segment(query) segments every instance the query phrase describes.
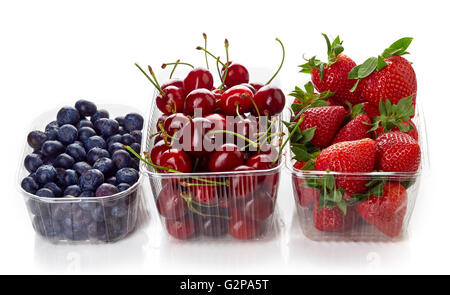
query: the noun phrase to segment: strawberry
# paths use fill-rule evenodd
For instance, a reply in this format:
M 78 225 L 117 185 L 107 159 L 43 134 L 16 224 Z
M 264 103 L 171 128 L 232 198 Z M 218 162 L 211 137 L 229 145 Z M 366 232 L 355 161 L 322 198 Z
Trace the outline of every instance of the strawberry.
M 415 105 L 416 94 L 417 90 L 417 84 L 416 75 L 409 61 L 402 57 L 401 55 L 407 54 L 406 50 L 412 41 L 412 38 L 403 38 L 395 42 L 378 57 L 372 57 L 368 59 L 361 65 L 357 66 L 351 70 L 348 77 L 351 79 L 358 79 L 351 91 L 360 90 L 360 94 L 363 100 L 368 102 L 374 106 L 378 106 L 380 100 L 390 99 L 392 104 L 397 104 L 403 97 L 412 96 L 412 103 Z
M 388 172 L 414 172 L 418 170 L 420 164 L 421 152 L 420 147 L 416 140 L 406 133 L 395 131 L 385 133 L 376 139 L 376 169 Z
M 416 126 L 412 120 L 405 121 L 401 120 L 401 124 L 405 126 L 405 128 L 413 128 L 406 132 L 406 133 L 416 140 L 417 142 L 418 140 L 418 131 Z M 375 132 L 375 133 L 377 137 L 385 133 L 387 133 L 382 130 L 384 129 L 380 126 Z M 398 126 L 394 126 L 392 129 L 392 131 L 401 131 L 399 127 Z
M 370 102 L 364 102 L 362 103 L 364 112 L 371 118 L 373 118 L 380 115 L 378 108 L 377 108 L 369 103 Z
M 356 223 L 358 216 L 354 208 L 349 206 L 347 209 L 346 214 L 338 207 L 328 208 L 325 206 L 319 209 L 319 202 L 318 198 L 314 204 L 314 225 L 318 230 L 323 231 L 335 231 L 348 229 Z
M 317 170 L 322 171 L 328 170 L 338 172 L 370 172 L 374 169 L 376 149 L 374 140 L 367 138 L 356 140 L 357 141 L 347 141 L 334 144 L 321 151 L 316 160 L 316 166 Z M 354 177 L 347 175 L 341 175 L 336 178 L 337 186 L 338 187 L 344 188 L 346 192 L 351 194 L 364 192 L 367 189 L 365 185 L 367 181 L 358 177 Z
M 342 53 L 344 49 L 340 40 L 339 36 L 331 43 L 326 34 L 322 34 L 326 40 L 328 56 L 328 63 L 321 62 L 314 57 L 309 60 L 305 64 L 300 65 L 302 73 L 310 73 L 314 87 L 320 92 L 329 91 L 334 92 L 333 98 L 342 103 L 348 101 L 353 104 L 361 102 L 361 99 L 359 91 L 349 92 L 355 82 L 347 78 L 352 68 L 356 67 L 356 63 L 350 58 Z
M 378 196 L 370 195 L 369 198 L 364 201 L 357 204 L 356 209 L 359 214 L 364 220 L 373 225 L 380 231 L 390 237 L 395 237 L 399 235 L 401 231 L 405 214 L 406 214 L 407 202 L 407 191 L 400 183 L 394 182 L 388 182 L 384 184 L 382 191 L 382 196 Z
M 304 178 L 298 177 L 293 174 L 292 178 L 293 188 L 296 196 L 297 196 L 300 206 L 305 207 L 309 207 L 320 195 L 321 191 L 315 188 L 309 187 L 306 186 L 306 179 Z M 296 161 L 293 168 L 300 170 L 306 166 L 307 162 Z
M 335 137 L 332 143 L 334 144 L 339 142 L 357 140 L 370 137 L 370 133 L 369 133 L 371 121 L 369 116 L 366 114 L 362 114 L 357 116 L 346 124 L 345 126 L 341 128 L 337 135 Z
M 345 118 L 346 112 L 344 107 L 340 106 L 325 106 L 323 107 L 317 107 L 308 109 L 303 112 L 296 120 L 297 122 L 301 117 L 303 121 L 300 124 L 300 129 L 304 130 L 316 127 L 314 135 L 310 142 L 315 146 L 321 148 L 326 147 L 329 145 Z

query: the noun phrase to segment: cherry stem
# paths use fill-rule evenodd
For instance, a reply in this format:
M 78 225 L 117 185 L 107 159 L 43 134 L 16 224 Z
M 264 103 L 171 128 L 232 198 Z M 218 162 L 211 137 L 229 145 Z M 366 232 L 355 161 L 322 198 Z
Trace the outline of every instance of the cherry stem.
M 205 43 L 204 47 L 206 51 L 207 48 L 207 37 L 206 33 L 203 33 L 203 36 Z M 209 70 L 208 57 L 208 55 L 205 51 L 205 57 L 207 69 Z
M 203 48 L 199 46 L 195 48 L 198 50 L 202 50 L 203 51 L 209 55 L 213 58 L 217 60 L 218 58 L 213 54 L 209 51 L 204 48 Z M 222 66 L 226 66 L 222 63 L 219 59 L 219 64 L 220 62 Z
M 254 106 L 257 113 L 258 117 L 262 117 L 261 116 L 259 109 L 251 95 L 247 96 L 249 97 L 253 105 Z
M 219 76 L 219 77 L 221 81 L 222 84 L 223 82 L 223 78 L 222 80 L 221 72 L 219 67 L 220 57 L 217 57 L 216 62 L 216 66 Z M 220 93 L 222 93 L 222 89 L 219 89 Z
M 180 61 L 180 59 L 178 59 L 175 63 L 175 65 L 173 67 L 171 72 L 169 76 L 169 79 L 172 79 L 173 73 L 174 75 L 175 70 L 178 65 Z
M 282 144 L 276 158 L 275 159 L 272 163 L 272 164 L 276 163 L 281 155 L 283 150 L 287 143 L 293 135 L 297 129 L 298 129 L 300 124 L 303 122 L 304 118 L 304 116 L 302 116 L 297 122 L 295 126 L 291 132 L 288 136 L 286 140 Z
M 178 61 L 170 63 L 165 63 L 161 65 L 161 68 L 164 69 L 167 67 L 165 66 L 172 65 L 185 65 L 190 67 L 194 69 L 195 68 L 192 64 L 184 62 L 180 62 L 180 60 L 176 60 Z
M 239 111 L 239 107 L 240 107 L 239 103 L 236 103 L 236 113 L 239 118 L 243 121 L 244 121 L 244 119 L 240 113 Z
M 277 76 L 282 67 L 284 63 L 285 57 L 285 49 L 283 43 L 277 38 L 276 37 L 276 42 L 277 40 L 280 44 L 282 48 L 282 60 L 280 65 L 275 73 L 271 78 L 265 85 L 267 85 L 271 83 L 273 79 Z
M 138 67 L 138 68 L 147 78 L 153 85 L 161 94 L 162 95 L 164 96 L 165 94 L 161 88 L 160 89 L 159 84 L 155 83 L 145 71 L 136 63 L 135 62 L 135 66 Z
M 215 134 L 217 133 L 224 133 L 233 135 L 242 139 L 251 144 L 252 146 L 257 147 L 258 145 L 258 143 L 253 141 L 242 135 L 232 131 L 226 130 L 213 130 L 208 132 L 209 133 Z
M 194 202 L 191 197 L 187 196 L 183 196 L 183 198 L 186 202 L 188 206 L 189 210 L 196 214 L 200 215 L 204 217 L 211 217 L 222 218 L 230 220 L 232 218 L 228 216 L 223 216 L 219 215 L 209 214 L 203 213 L 199 211 L 192 206 L 193 201 Z M 199 204 L 198 202 L 197 204 Z
M 228 71 L 229 65 L 229 56 L 228 51 L 229 43 L 227 39 L 225 39 L 224 46 L 225 44 L 226 57 L 226 61 L 225 72 L 222 81 L 222 83 L 219 88 L 221 91 L 225 85 L 225 83 Z
M 161 88 L 161 87 L 157 80 L 156 76 L 153 71 L 151 66 L 149 65 L 148 64 L 148 69 L 155 82 L 158 87 L 157 87 L 160 91 L 163 94 L 161 95 L 165 95 L 162 89 Z

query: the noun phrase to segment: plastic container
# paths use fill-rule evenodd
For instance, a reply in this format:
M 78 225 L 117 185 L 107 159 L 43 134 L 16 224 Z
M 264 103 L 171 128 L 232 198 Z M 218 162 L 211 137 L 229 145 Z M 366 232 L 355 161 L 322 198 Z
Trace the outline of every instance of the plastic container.
M 32 149 L 26 144 L 19 164 L 18 183 L 19 190 L 25 201 L 34 230 L 41 236 L 53 242 L 85 242 L 89 243 L 104 242 L 114 242 L 124 238 L 135 228 L 137 218 L 141 208 L 142 188 L 141 190 L 142 174 L 136 183 L 125 191 L 111 196 L 99 197 L 47 198 L 40 197 L 24 191 L 20 184 L 23 178 L 29 174 L 22 163 L 27 154 L 32 153 Z M 29 130 L 43 130 L 46 125 L 56 117 L 57 108 L 41 115 L 34 120 Z M 136 111 L 128 106 L 120 105 L 98 105 L 99 109 L 107 109 L 112 118 Z
M 295 161 L 287 157 L 286 162 L 287 166 L 291 173 L 294 200 L 295 201 L 300 225 L 305 236 L 312 240 L 319 241 L 396 241 L 404 239 L 407 235 L 409 222 L 414 209 L 417 196 L 418 198 L 421 178 L 424 168 L 428 166 L 428 160 L 426 130 L 423 115 L 420 109 L 420 106 L 416 106 L 416 115 L 413 120 L 419 133 L 419 144 L 421 148 L 421 163 L 418 171 L 414 173 L 386 172 L 352 173 L 328 172 L 337 179 L 342 179 L 368 182 L 373 180 L 377 180 L 392 183 L 391 190 L 395 193 L 399 193 L 403 191 L 394 185 L 401 183 L 406 190 L 406 197 L 400 208 L 396 213 L 398 219 L 389 223 L 369 222 L 365 221 L 358 213 L 355 206 L 351 206 L 347 208 L 347 213 L 343 219 L 339 215 L 343 213 L 336 206 L 332 218 L 336 217 L 342 221 L 342 225 L 334 230 L 323 229 L 319 230 L 321 222 L 327 222 L 319 216 L 316 227 L 314 208 L 320 194 L 320 191 L 304 186 L 304 182 L 318 180 L 328 173 L 324 171 L 305 171 L 297 169 L 293 167 Z M 404 215 L 403 219 L 400 217 Z
M 279 164 L 272 169 L 236 172 L 174 173 L 158 173 L 148 165 L 141 163 L 141 171 L 148 177 L 153 194 L 154 200 L 163 225 L 170 236 L 184 240 L 197 238 L 206 239 L 218 238 L 223 239 L 232 237 L 244 240 L 265 238 L 272 228 L 274 223 L 275 210 L 282 159 L 280 158 Z M 156 131 L 157 120 L 162 115 L 152 102 L 148 122 L 143 150 L 150 153 L 154 143 L 151 137 Z M 272 129 L 275 133 L 281 130 L 281 119 L 278 115 Z M 198 202 L 202 193 L 209 199 L 207 203 Z M 224 185 L 215 186 L 201 185 L 210 182 L 219 182 Z

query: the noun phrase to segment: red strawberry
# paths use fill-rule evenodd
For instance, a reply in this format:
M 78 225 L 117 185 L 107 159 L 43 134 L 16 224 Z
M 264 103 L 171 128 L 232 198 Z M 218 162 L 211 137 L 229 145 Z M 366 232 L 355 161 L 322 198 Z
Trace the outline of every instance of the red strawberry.
M 330 171 L 341 172 L 370 172 L 373 170 L 375 162 L 375 155 L 376 149 L 374 140 L 367 138 L 354 141 L 347 141 L 334 144 L 323 150 L 316 159 L 316 169 L 320 171 L 326 171 L 328 168 Z M 365 185 L 367 181 L 359 177 L 345 176 L 341 175 L 336 177 L 337 187 L 341 187 L 345 189 L 346 192 L 351 194 L 364 192 L 367 189 Z
M 293 188 L 296 196 L 297 196 L 300 206 L 304 207 L 308 207 L 312 204 L 313 204 L 316 199 L 319 198 L 321 191 L 317 189 L 305 186 L 306 179 L 304 178 L 297 177 L 297 176 L 293 174 L 292 178 Z M 306 162 L 295 161 L 297 162 L 293 165 L 295 169 L 301 169 L 305 166 Z
M 344 107 L 338 106 L 326 106 L 322 107 L 318 107 L 312 108 L 305 110 L 299 118 L 304 118 L 300 125 L 300 129 L 304 130 L 316 127 L 311 143 L 317 147 L 322 148 L 328 146 L 338 130 L 342 123 L 345 117 L 346 113 Z
M 369 116 L 366 114 L 362 114 L 357 116 L 346 124 L 338 133 L 333 140 L 333 144 L 340 142 L 347 141 L 358 140 L 364 138 L 370 138 L 370 133 L 369 133 L 371 121 Z
M 399 55 L 407 54 L 406 50 L 411 42 L 413 38 L 403 38 L 395 42 L 378 57 L 372 57 L 367 60 L 361 65 L 354 68 L 349 74 L 349 78 L 358 79 L 359 85 L 355 85 L 356 89 L 360 89 L 360 93 L 363 100 L 367 101 L 377 108 L 381 100 L 389 99 L 392 104 L 397 104 L 403 97 L 413 96 L 412 102 L 415 106 L 415 101 L 417 89 L 417 84 L 416 75 L 409 61 Z
M 407 203 L 407 191 L 400 183 L 394 182 L 387 182 L 383 187 L 383 193 L 381 197 L 379 197 L 372 195 L 366 200 L 356 205 L 356 210 L 364 220 L 373 225 L 381 232 L 391 237 L 397 237 L 401 231 L 404 217 L 406 213 Z
M 369 103 L 370 102 L 363 102 L 362 105 L 363 105 L 363 109 L 367 115 L 371 118 L 373 118 L 380 115 L 378 108 L 377 108 Z
M 344 230 L 349 228 L 355 224 L 358 218 L 355 209 L 352 207 L 348 207 L 346 214 L 342 211 L 336 206 L 330 209 L 325 206 L 319 211 L 319 200 L 318 198 L 314 204 L 314 225 L 318 230 L 323 231 L 331 231 Z
M 420 163 L 421 154 L 420 147 L 416 140 L 406 133 L 395 131 L 397 132 L 391 132 L 385 133 L 376 139 L 376 169 L 388 172 L 414 172 L 418 170 Z
M 301 65 L 302 69 L 301 72 L 310 73 L 312 81 L 316 89 L 320 92 L 329 91 L 334 92 L 333 98 L 342 103 L 348 101 L 353 104 L 361 102 L 361 99 L 359 91 L 350 92 L 350 90 L 354 84 L 354 80 L 348 79 L 348 75 L 352 68 L 356 66 L 356 63 L 349 57 L 341 53 L 343 50 L 342 43 L 338 37 L 331 44 L 327 36 L 323 34 L 324 38 L 326 39 L 328 52 L 328 63 L 321 62 L 314 57 L 305 64 Z

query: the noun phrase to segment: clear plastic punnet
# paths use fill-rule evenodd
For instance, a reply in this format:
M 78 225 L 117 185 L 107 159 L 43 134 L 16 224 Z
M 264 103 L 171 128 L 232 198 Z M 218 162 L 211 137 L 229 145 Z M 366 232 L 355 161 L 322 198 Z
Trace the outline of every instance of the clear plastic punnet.
M 135 229 L 138 217 L 142 212 L 142 192 L 141 184 L 143 176 L 139 177 L 138 181 L 125 191 L 110 196 L 96 197 L 79 197 L 47 198 L 34 195 L 23 190 L 20 184 L 23 178 L 29 175 L 23 164 L 23 159 L 34 150 L 25 143 L 22 158 L 18 171 L 18 187 L 27 207 L 32 225 L 36 233 L 52 242 L 72 242 L 91 243 L 114 242 L 122 239 Z M 58 109 L 54 109 L 41 115 L 34 120 L 29 130 L 43 130 L 47 124 L 55 118 Z M 138 111 L 128 106 L 122 105 L 98 105 L 99 109 L 107 109 L 112 118 Z
M 419 143 L 421 150 L 421 163 L 417 172 L 386 172 L 350 173 L 319 171 L 307 171 L 294 168 L 295 161 L 292 152 L 286 158 L 286 165 L 291 173 L 293 193 L 301 228 L 307 238 L 317 241 L 397 241 L 407 239 L 408 225 L 414 210 L 416 200 L 419 195 L 419 189 L 422 175 L 428 166 L 427 135 L 422 111 L 420 105 L 416 105 L 416 114 L 413 121 L 417 128 L 419 135 Z M 329 180 L 362 182 L 368 186 L 383 183 L 383 194 L 395 197 L 399 203 L 391 207 L 379 199 L 373 198 L 371 206 L 366 206 L 356 203 L 347 207 L 345 215 L 337 206 L 325 216 L 318 213 L 318 201 L 322 191 L 306 184 L 319 182 L 325 177 Z M 335 222 L 339 219 L 339 225 L 327 226 L 330 222 Z M 343 198 L 349 198 L 344 192 Z

